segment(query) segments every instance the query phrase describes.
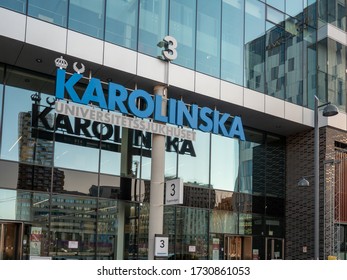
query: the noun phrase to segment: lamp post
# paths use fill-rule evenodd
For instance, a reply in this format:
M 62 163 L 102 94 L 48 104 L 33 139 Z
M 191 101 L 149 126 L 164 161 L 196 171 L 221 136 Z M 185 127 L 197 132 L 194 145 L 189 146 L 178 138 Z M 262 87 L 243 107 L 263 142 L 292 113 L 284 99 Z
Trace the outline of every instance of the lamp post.
M 324 107 L 322 116 L 327 117 L 334 116 L 338 114 L 338 108 L 334 105 L 329 102 L 325 104 L 319 105 L 319 100 L 317 96 L 315 96 L 314 119 L 314 259 L 319 261 L 319 127 L 318 116 L 319 108 Z M 309 182 L 304 178 L 297 184 L 300 186 L 309 186 Z

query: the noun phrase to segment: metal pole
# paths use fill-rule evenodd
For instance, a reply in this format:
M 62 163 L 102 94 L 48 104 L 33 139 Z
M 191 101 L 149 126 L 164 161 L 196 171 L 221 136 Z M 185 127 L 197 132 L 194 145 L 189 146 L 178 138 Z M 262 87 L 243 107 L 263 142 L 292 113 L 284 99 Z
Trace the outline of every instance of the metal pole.
M 152 151 L 151 155 L 152 159 L 151 164 L 151 173 L 150 196 L 149 226 L 148 243 L 148 259 L 153 261 L 154 257 L 154 239 L 156 234 L 163 234 L 163 212 L 164 208 L 163 204 L 164 196 L 164 187 L 165 145 L 165 136 L 158 134 L 152 134 Z M 154 93 L 157 95 L 165 96 L 165 86 L 155 86 Z M 162 115 L 166 115 L 166 106 L 163 100 L 162 109 Z
M 315 260 L 319 260 L 319 134 L 318 113 L 318 105 L 319 101 L 317 96 L 315 96 L 314 120 L 314 258 Z

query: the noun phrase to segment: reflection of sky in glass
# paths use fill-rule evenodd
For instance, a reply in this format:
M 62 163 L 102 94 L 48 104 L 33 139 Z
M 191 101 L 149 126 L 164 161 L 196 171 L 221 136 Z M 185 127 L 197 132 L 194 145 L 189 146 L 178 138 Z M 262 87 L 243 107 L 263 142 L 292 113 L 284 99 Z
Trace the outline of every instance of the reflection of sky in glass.
M 15 219 L 16 205 L 16 201 L 17 197 L 16 195 L 16 191 L 10 190 L 0 189 L 0 219 L 11 219 L 11 220 Z
M 19 149 L 18 130 L 19 112 L 26 112 L 31 111 L 31 101 L 30 96 L 34 92 L 7 86 L 6 89 L 6 94 L 4 110 L 3 135 L 7 135 L 2 140 L 1 154 L 1 158 L 5 159 L 18 161 L 19 156 L 18 147 Z
M 209 183 L 209 156 L 210 134 L 198 131 L 196 131 L 196 141 L 192 142 L 197 157 L 193 157 L 189 154 L 182 155 L 181 153 L 179 156 L 179 172 L 178 176 L 183 179 L 184 182 L 191 182 L 199 184 L 203 184 L 205 185 Z
M 239 143 L 237 139 L 233 139 L 217 135 L 212 135 L 211 168 L 211 184 L 214 189 L 221 189 L 230 191 L 234 191 L 237 186 L 238 173 L 239 169 Z

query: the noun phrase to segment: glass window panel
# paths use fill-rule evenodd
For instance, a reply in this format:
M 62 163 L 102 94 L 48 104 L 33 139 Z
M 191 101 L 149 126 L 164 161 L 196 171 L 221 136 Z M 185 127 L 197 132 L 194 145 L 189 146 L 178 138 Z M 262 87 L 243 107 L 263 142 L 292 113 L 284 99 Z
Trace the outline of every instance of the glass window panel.
M 54 162 L 56 167 L 68 168 L 86 171 L 96 172 L 98 171 L 100 139 L 100 128 L 101 124 L 93 121 L 89 121 L 62 115 L 56 115 L 56 124 L 55 141 Z
M 222 47 L 221 74 L 221 78 L 228 81 L 241 85 L 243 85 L 243 73 L 239 70 L 243 68 L 243 50 L 244 12 L 244 0 L 231 1 L 227 0 L 223 0 L 222 5 Z
M 118 202 L 114 200 L 99 199 L 98 224 L 98 234 L 97 259 L 102 260 L 113 260 L 117 259 L 117 247 L 118 223 Z M 135 225 L 129 225 L 134 226 Z
M 19 164 L 14 162 L 0 160 L 0 179 L 1 177 L 0 184 L 0 188 L 6 188 L 17 189 L 18 180 L 19 176 Z
M 44 192 L 49 192 L 53 186 L 53 189 L 61 188 L 64 185 L 63 178 L 56 175 L 59 173 L 61 174 L 60 170 L 53 169 L 54 174 L 57 178 L 52 185 L 51 182 L 52 168 L 50 167 L 41 166 L 14 162 L 8 161 L 0 161 L 0 176 L 2 179 L 0 185 L 0 187 L 6 188 L 28 190 L 32 190 Z
M 346 4 L 347 3 L 343 2 L 342 3 L 338 1 L 337 4 L 337 11 L 336 26 L 341 29 L 345 31 L 346 31 Z
M 196 69 L 197 71 L 216 77 L 220 77 L 220 43 L 221 33 L 220 35 L 221 27 L 221 1 L 199 0 L 197 7 L 197 24 Z
M 233 139 L 225 137 L 218 135 L 212 135 L 211 152 L 211 187 L 214 189 L 220 189 L 224 190 L 233 191 L 237 190 L 238 186 L 239 155 L 239 142 L 237 139 Z
M 240 214 L 239 217 L 239 234 L 246 235 L 250 235 L 253 233 L 252 222 L 253 224 L 252 218 L 252 214 Z
M 137 164 L 137 178 L 145 179 L 146 180 L 150 180 L 151 176 L 151 157 L 152 141 L 152 137 L 151 133 L 142 133 L 144 132 L 133 130 L 134 136 L 132 147 L 133 154 L 132 161 L 133 170 L 135 170 Z
M 113 176 L 102 174 L 100 176 L 100 180 L 99 197 L 105 198 L 116 199 L 119 197 L 120 191 L 120 177 L 118 176 Z M 96 190 L 98 189 L 94 187 L 92 196 L 98 196 L 94 194 Z
M 285 46 L 286 34 L 284 29 L 278 25 L 267 22 L 266 43 L 266 63 L 265 61 L 266 73 L 265 77 L 266 79 L 266 86 L 267 94 L 284 100 L 285 94 Z M 282 20 L 277 23 L 279 24 L 284 24 L 284 17 L 282 13 Z
M 16 218 L 16 212 L 17 192 L 14 190 L 12 190 L 0 189 L 0 219 L 11 220 L 15 220 Z M 0 177 L 3 178 L 5 177 Z
M 256 0 L 246 0 L 245 9 L 245 42 L 246 44 L 256 39 L 260 38 L 264 35 L 265 31 L 265 5 Z
M 169 28 L 170 26 L 169 34 L 177 40 L 178 44 L 177 50 L 178 56 L 173 62 L 177 64 L 194 70 L 195 60 L 195 37 L 196 9 L 196 0 L 170 0 L 170 17 Z
M 51 225 L 51 231 L 53 240 L 56 242 L 51 248 L 50 254 L 56 259 L 95 259 L 96 237 L 96 199 L 83 196 L 75 196 L 60 194 L 52 196 Z
M 106 1 L 106 17 L 105 36 L 105 40 L 118 45 L 135 50 L 137 46 L 138 18 L 138 0 L 131 1 L 117 0 L 112 1 Z
M 138 51 L 156 57 L 161 55 L 161 49 L 157 45 L 168 33 L 168 0 L 140 0 L 139 30 L 139 34 Z
M 213 191 L 215 195 L 214 197 L 215 197 L 214 205 L 212 205 L 213 209 L 216 210 L 223 210 L 227 211 L 238 212 L 238 194 L 234 192 L 219 191 L 215 190 L 217 191 Z
M 264 170 L 265 172 L 264 162 L 265 158 L 262 152 L 264 140 L 264 135 L 255 131 L 245 130 L 246 137 L 247 141 L 240 141 L 240 168 L 239 191 L 243 193 L 248 193 L 252 194 L 253 192 L 254 184 L 258 189 L 264 186 Z M 255 176 L 261 181 L 259 183 L 255 182 Z
M 190 183 L 194 185 L 202 186 L 206 187 L 209 183 L 209 156 L 210 138 L 210 134 L 198 131 L 196 131 L 196 140 L 192 142 L 184 140 L 181 147 L 180 152 L 178 164 L 179 164 L 178 173 L 178 177 L 183 178 L 184 182 Z
M 184 196 L 183 200 L 184 200 L 183 204 L 184 206 L 201 208 L 212 208 L 215 203 L 215 192 L 214 190 L 210 191 L 210 189 L 202 187 L 197 187 L 193 184 L 185 183 L 184 186 Z
M 328 92 L 327 95 L 327 100 L 338 106 L 341 110 L 345 111 L 346 105 L 346 85 L 345 81 L 346 69 L 346 47 L 340 43 L 335 41 L 331 39 L 328 39 L 328 43 L 326 51 L 327 53 L 329 63 L 326 63 L 327 73 L 326 88 L 324 89 Z
M 267 11 L 266 9 L 267 15 L 267 20 L 273 23 L 274 24 L 282 26 L 284 25 L 284 13 L 281 12 L 272 8 L 267 6 Z
M 47 105 L 47 99 L 52 97 L 50 95 L 36 92 L 39 91 L 49 93 L 54 92 L 54 81 L 49 79 L 13 69 L 8 69 L 6 79 L 4 111 L 2 133 L 6 136 L 1 143 L 1 158 L 4 159 L 52 166 L 53 162 L 53 146 L 52 139 L 43 137 L 42 134 L 38 133 L 41 129 L 46 130 L 48 126 L 52 131 L 53 117 L 52 113 L 53 109 L 48 108 L 44 114 L 39 114 Z
M 54 162 L 56 167 L 61 167 L 94 172 L 97 172 L 98 166 L 99 150 L 96 148 L 91 148 L 56 142 L 55 145 L 55 157 Z
M 103 39 L 104 35 L 104 0 L 70 0 L 69 7 L 69 15 L 68 28 L 84 34 L 89 35 L 96 38 Z
M 291 1 L 286 1 L 286 14 L 291 15 L 289 16 L 294 16 L 294 17 L 298 15 L 303 12 L 303 0 L 289 0 Z M 330 0 L 328 1 L 331 2 Z
M 101 146 L 102 147 L 100 163 L 100 172 L 105 174 L 120 175 L 121 171 L 121 128 L 117 126 L 105 125 L 105 123 L 102 127 L 102 134 L 106 136 L 103 138 Z
M 284 140 L 278 137 L 269 135 L 268 134 L 266 144 L 266 170 L 265 174 L 266 178 L 266 195 L 273 197 L 283 198 L 285 194 L 285 144 Z
M 120 152 L 116 152 L 102 149 L 101 153 L 100 172 L 102 173 L 116 175 L 120 176 L 120 160 L 121 156 Z
M 289 2 L 288 1 L 282 0 L 266 0 L 266 2 L 267 4 L 272 6 L 278 9 L 279 10 L 284 11 L 285 7 L 285 2 Z
M 4 76 L 4 69 L 2 65 L 0 65 L 0 152 L 1 150 L 1 141 L 2 125 L 2 113 L 3 97 L 4 97 L 3 92 L 4 88 L 3 84 Z
M 17 12 L 24 13 L 25 15 L 26 11 L 27 1 L 25 0 L 15 0 L 17 1 L 9 0 L 1 0 L 0 2 L 0 6 L 6 8 L 13 10 Z
M 168 136 L 167 138 L 166 136 L 166 143 L 165 164 L 165 178 L 176 178 L 177 176 L 177 163 L 179 152 L 180 145 L 182 144 L 182 140 L 181 142 L 178 138 L 172 138 Z
M 174 259 L 207 259 L 208 251 L 208 245 L 209 243 L 208 238 L 209 212 L 208 210 L 193 208 L 176 208 L 176 240 L 180 242 L 176 242 L 176 247 L 174 251 L 176 254 Z M 196 246 L 196 250 L 194 253 L 189 251 L 189 245 Z
M 238 217 L 237 213 L 235 213 L 228 211 L 216 210 L 214 210 L 210 212 L 210 232 L 218 233 L 222 233 L 237 234 L 238 232 Z
M 259 1 L 253 0 L 246 0 L 245 21 L 245 86 L 251 89 L 262 92 L 265 90 L 264 85 L 265 79 L 264 75 L 265 59 L 265 5 Z
M 51 1 L 43 0 L 29 0 L 28 7 L 28 15 L 52 23 L 65 27 L 67 26 L 67 0 L 49 0 Z
M 81 172 L 72 170 L 59 168 L 59 169 L 55 168 L 54 177 L 54 182 L 56 186 L 53 190 L 53 192 L 58 193 L 69 193 L 75 195 L 88 195 L 97 197 L 98 177 L 96 173 Z M 60 181 L 63 183 L 58 183 Z
M 286 31 L 292 34 L 286 38 L 285 50 L 286 56 L 286 83 L 285 94 L 286 92 L 285 100 L 299 105 L 303 105 L 304 93 L 304 73 L 306 66 L 306 58 L 304 58 L 303 37 L 303 31 L 300 26 L 300 19 L 296 18 L 287 18 L 285 25 Z M 292 72 L 287 66 L 294 66 L 294 70 Z

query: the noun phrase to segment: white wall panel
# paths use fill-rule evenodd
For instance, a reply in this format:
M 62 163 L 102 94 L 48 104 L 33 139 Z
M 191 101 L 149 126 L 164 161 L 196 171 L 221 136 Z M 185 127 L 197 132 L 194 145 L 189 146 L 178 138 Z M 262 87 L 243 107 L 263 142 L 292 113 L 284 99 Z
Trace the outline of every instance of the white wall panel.
M 103 41 L 94 38 L 72 31 L 68 30 L 67 45 L 67 54 L 73 56 L 100 64 L 104 63 L 103 62 Z
M 170 64 L 169 69 L 169 81 L 170 85 L 176 86 L 190 91 L 194 91 L 194 71 L 183 67 L 178 66 L 174 64 Z
M 303 121 L 303 111 L 301 106 L 287 102 L 285 102 L 285 117 L 288 121 L 289 120 L 299 123 L 302 123 Z
M 167 63 L 159 59 L 145 55 L 139 53 L 138 55 L 138 59 L 137 74 L 142 77 L 157 81 L 161 83 L 167 83 L 167 74 L 166 65 Z
M 265 110 L 265 95 L 262 93 L 258 92 L 248 89 L 245 88 L 244 91 L 244 106 L 251 109 L 262 112 L 266 111 Z
M 136 74 L 136 61 L 137 53 L 134 51 L 105 42 L 104 51 L 104 65 L 113 68 L 121 70 L 129 73 Z
M 327 120 L 328 125 L 338 128 L 338 129 L 347 130 L 347 119 L 346 113 L 340 111 L 338 115 L 330 117 L 322 117 L 324 118 L 328 119 Z
M 284 100 L 277 98 L 271 96 L 265 95 L 265 113 L 275 116 L 279 117 L 284 118 Z
M 26 16 L 6 9 L 0 8 L 0 35 L 24 42 L 25 41 L 26 21 Z
M 244 99 L 243 88 L 243 87 L 230 83 L 223 81 L 221 81 L 221 100 L 225 101 L 238 105 L 243 106 Z
M 314 111 L 310 109 L 304 107 L 302 108 L 303 110 L 303 124 L 305 125 L 312 126 L 313 128 L 314 124 Z
M 195 77 L 195 92 L 208 96 L 218 99 L 220 99 L 220 80 L 216 78 L 196 72 Z
M 49 23 L 29 17 L 27 19 L 27 29 L 26 42 L 37 46 L 56 51 L 60 53 L 66 53 L 66 41 L 67 29 Z

